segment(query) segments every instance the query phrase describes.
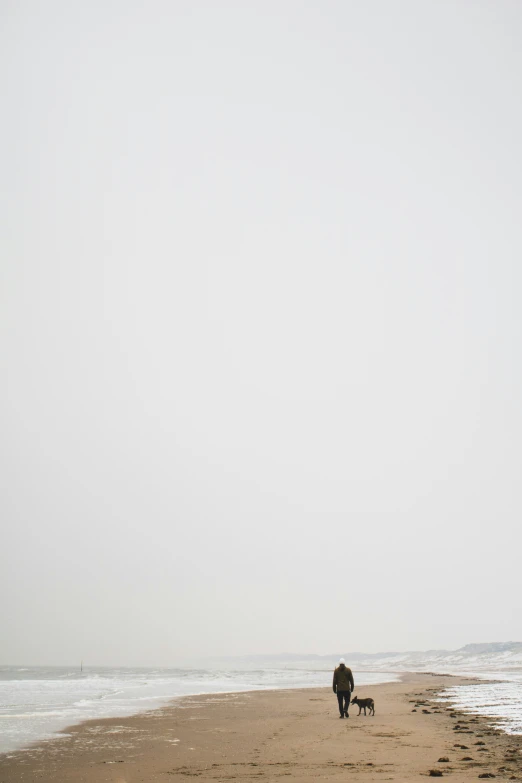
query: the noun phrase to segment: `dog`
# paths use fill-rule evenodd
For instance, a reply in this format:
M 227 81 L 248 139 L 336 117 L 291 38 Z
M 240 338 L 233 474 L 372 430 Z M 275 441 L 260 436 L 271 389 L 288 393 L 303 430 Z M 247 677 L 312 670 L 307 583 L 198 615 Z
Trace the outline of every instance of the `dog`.
M 368 708 L 370 712 L 368 713 L 371 715 L 375 715 L 375 711 L 374 700 L 371 698 L 359 699 L 355 696 L 351 702 L 352 705 L 355 704 L 359 707 L 359 711 L 358 715 L 360 715 L 362 709 L 364 709 L 364 713 L 366 717 L 366 709 Z

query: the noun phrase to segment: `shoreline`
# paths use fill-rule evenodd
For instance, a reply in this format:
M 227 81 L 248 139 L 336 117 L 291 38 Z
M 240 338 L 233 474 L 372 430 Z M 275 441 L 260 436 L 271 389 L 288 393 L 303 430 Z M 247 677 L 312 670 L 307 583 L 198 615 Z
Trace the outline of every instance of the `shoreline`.
M 56 738 L 0 755 L 0 783 L 32 780 L 69 782 L 73 781 L 127 783 L 152 780 L 179 781 L 195 776 L 207 780 L 244 780 L 258 776 L 270 781 L 283 776 L 297 780 L 337 779 L 349 772 L 353 780 L 409 780 L 434 771 L 438 777 L 451 775 L 455 781 L 476 780 L 480 774 L 505 779 L 522 779 L 522 737 L 493 728 L 490 719 L 455 711 L 444 702 L 434 701 L 446 687 L 477 681 L 471 678 L 422 672 L 401 674 L 399 681 L 361 687 L 358 696 L 375 698 L 376 717 L 357 717 L 357 707 L 352 704 L 349 720 L 339 720 L 336 699 L 330 688 L 311 688 L 244 691 L 179 697 L 160 708 L 124 718 L 93 719 L 69 727 Z
M 156 701 L 156 704 L 128 713 L 87 717 L 65 724 L 60 728 L 56 728 L 53 732 L 46 736 L 37 737 L 19 746 L 6 750 L 0 750 L 0 764 L 2 759 L 13 754 L 24 752 L 37 748 L 41 745 L 45 745 L 88 723 L 116 719 L 123 719 L 141 716 L 171 707 L 176 707 L 181 700 L 192 697 L 196 698 L 208 696 L 227 695 L 246 693 L 268 692 L 284 690 L 312 690 L 325 687 L 321 685 L 301 685 L 258 687 L 249 687 L 218 691 L 199 691 L 172 696 L 158 697 L 151 697 L 151 701 Z M 400 681 L 403 673 L 399 672 L 383 672 L 379 670 L 365 670 L 359 674 L 363 679 L 366 674 L 385 676 L 386 678 L 371 684 L 380 685 Z M 324 682 L 331 678 L 331 670 L 321 672 L 325 675 Z M 304 669 L 308 674 L 310 670 Z

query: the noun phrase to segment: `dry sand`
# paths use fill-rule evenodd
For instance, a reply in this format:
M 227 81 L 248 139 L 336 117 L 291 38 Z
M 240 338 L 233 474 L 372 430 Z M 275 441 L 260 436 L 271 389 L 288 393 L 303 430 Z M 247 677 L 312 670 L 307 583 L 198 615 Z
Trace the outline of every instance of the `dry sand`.
M 140 781 L 185 781 L 196 776 L 202 781 L 273 781 L 281 779 L 300 781 L 406 781 L 426 778 L 432 769 L 455 781 L 475 781 L 486 773 L 500 780 L 522 779 L 522 737 L 509 736 L 491 728 L 484 719 L 462 716 L 433 701 L 441 687 L 463 683 L 464 679 L 427 675 L 406 675 L 401 682 L 355 689 L 360 697 L 373 696 L 376 706 L 376 717 L 357 716 L 358 709 L 352 705 L 349 719 L 339 720 L 336 698 L 330 689 L 308 689 L 190 697 L 177 701 L 173 706 L 130 718 L 90 721 L 67 730 L 67 735 L 0 758 L 0 783 L 39 781 L 136 783 Z

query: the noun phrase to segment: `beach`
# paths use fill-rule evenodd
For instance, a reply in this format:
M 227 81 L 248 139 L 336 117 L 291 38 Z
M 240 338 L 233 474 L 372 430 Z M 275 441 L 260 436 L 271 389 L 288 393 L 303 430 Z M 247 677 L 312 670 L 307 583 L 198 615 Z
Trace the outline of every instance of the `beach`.
M 430 775 L 431 770 L 455 781 L 477 780 L 480 775 L 489 775 L 501 780 L 522 779 L 522 736 L 506 734 L 492 727 L 485 718 L 453 712 L 448 704 L 435 700 L 442 689 L 467 682 L 465 678 L 425 674 L 407 674 L 398 682 L 363 687 L 357 696 L 375 698 L 376 717 L 357 715 L 359 709 L 352 704 L 349 719 L 340 720 L 335 695 L 327 688 L 262 691 L 185 697 L 164 708 L 131 717 L 88 721 L 66 730 L 61 737 L 0 757 L 0 783 L 35 781 L 137 783 L 141 781 L 183 781 L 196 776 L 202 780 L 233 781 L 291 779 L 298 781 L 333 780 L 412 780 Z

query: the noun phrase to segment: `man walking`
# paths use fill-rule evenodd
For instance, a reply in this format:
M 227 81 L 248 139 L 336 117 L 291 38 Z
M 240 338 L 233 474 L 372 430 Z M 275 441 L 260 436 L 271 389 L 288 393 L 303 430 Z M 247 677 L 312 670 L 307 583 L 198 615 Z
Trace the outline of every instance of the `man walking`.
M 349 717 L 348 713 L 350 702 L 350 695 L 354 688 L 354 681 L 352 672 L 350 668 L 346 667 L 344 658 L 341 658 L 338 667 L 335 669 L 333 677 L 333 691 L 337 696 L 340 714 L 340 718 Z

